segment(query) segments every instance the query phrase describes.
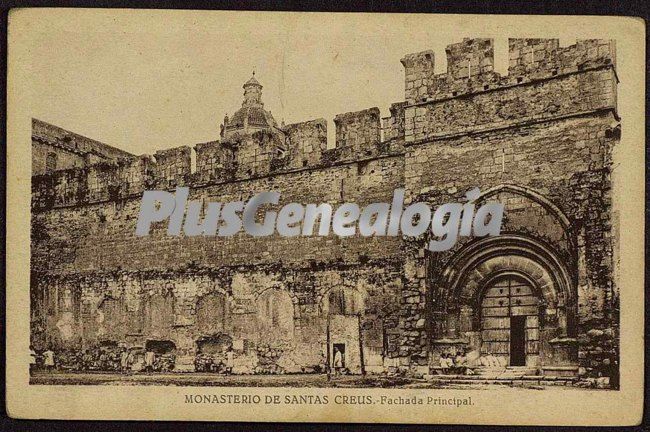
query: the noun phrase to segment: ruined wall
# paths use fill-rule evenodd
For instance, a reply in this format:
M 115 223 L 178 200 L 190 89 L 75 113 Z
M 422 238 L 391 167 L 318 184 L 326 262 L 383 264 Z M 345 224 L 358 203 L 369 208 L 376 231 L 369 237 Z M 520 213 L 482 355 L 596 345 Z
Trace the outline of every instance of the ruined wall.
M 86 160 L 83 154 L 65 148 L 54 146 L 53 143 L 43 143 L 37 138 L 32 140 L 32 173 L 36 175 L 41 175 L 57 169 L 68 169 L 78 167 L 82 167 L 86 164 Z M 51 158 L 50 162 L 47 158 Z
M 361 325 L 368 329 L 367 356 L 381 363 L 384 347 L 383 333 L 397 326 L 395 303 L 401 276 L 398 254 L 400 242 L 397 238 L 336 237 L 252 237 L 242 232 L 232 237 L 168 237 L 165 224 L 155 224 L 149 237 L 135 237 L 135 227 L 143 189 L 172 189 L 179 185 L 191 186 L 190 198 L 210 202 L 246 201 L 256 193 L 271 190 L 283 193 L 279 207 L 290 202 L 331 204 L 334 209 L 343 202 L 355 202 L 362 206 L 375 202 L 390 202 L 394 189 L 403 185 L 403 158 L 387 155 L 359 162 L 319 161 L 321 168 L 304 167 L 301 159 L 278 174 L 219 182 L 223 175 L 248 177 L 247 172 L 221 172 L 221 160 L 227 166 L 230 150 L 213 143 L 197 144 L 197 171 L 191 173 L 189 147 L 172 149 L 134 160 L 64 171 L 33 178 L 33 245 L 32 266 L 35 291 L 46 297 L 38 302 L 61 298 L 63 292 L 74 292 L 76 309 L 35 307 L 53 312 L 33 317 L 40 331 L 34 342 L 74 346 L 82 342 L 86 347 L 106 339 L 143 345 L 149 338 L 173 340 L 186 366 L 192 363 L 199 338 L 223 332 L 238 346 L 239 370 L 271 372 L 320 368 L 326 359 L 327 315 L 322 313 L 322 299 L 334 287 L 348 286 L 352 290 L 362 289 L 369 299 Z M 259 316 L 268 303 L 259 300 L 270 287 L 290 294 L 293 307 L 293 338 L 260 338 L 273 333 L 264 325 L 276 318 Z M 287 148 L 291 155 L 300 155 L 301 146 L 325 150 L 325 132 L 321 121 L 288 127 L 293 146 Z M 204 316 L 212 309 L 222 316 L 217 325 L 206 325 Z M 225 298 L 223 309 L 203 297 L 217 293 Z M 380 324 L 379 339 L 374 324 L 386 320 L 386 327 Z M 168 322 L 160 322 L 159 316 L 173 316 Z
M 172 340 L 176 347 L 180 365 L 191 367 L 199 338 L 221 334 L 228 335 L 234 342 L 243 373 L 252 373 L 257 366 L 289 372 L 298 372 L 323 366 L 326 354 L 328 314 L 323 312 L 324 300 L 332 289 L 344 289 L 361 293 L 366 302 L 363 329 L 383 321 L 389 330 L 395 323 L 394 301 L 399 287 L 399 265 L 369 262 L 362 267 L 351 265 L 315 265 L 305 268 L 292 268 L 268 265 L 258 266 L 248 265 L 214 268 L 188 266 L 161 272 L 149 270 L 134 271 L 104 270 L 90 274 L 70 274 L 63 276 L 41 275 L 35 280 L 39 295 L 33 298 L 34 343 L 39 346 L 52 345 L 60 348 L 77 346 L 90 347 L 102 341 L 125 342 L 130 345 L 144 345 L 147 340 Z M 384 341 L 373 339 L 373 331 L 363 345 L 369 359 L 379 348 L 380 356 Z M 288 308 L 274 310 L 275 293 L 285 295 Z M 269 362 L 270 349 L 274 358 Z
M 46 174 L 47 155 L 56 154 L 56 169 L 67 169 L 75 167 L 80 167 L 104 160 L 116 160 L 122 158 L 130 158 L 135 156 L 122 150 L 58 127 L 37 119 L 32 119 L 32 174 Z

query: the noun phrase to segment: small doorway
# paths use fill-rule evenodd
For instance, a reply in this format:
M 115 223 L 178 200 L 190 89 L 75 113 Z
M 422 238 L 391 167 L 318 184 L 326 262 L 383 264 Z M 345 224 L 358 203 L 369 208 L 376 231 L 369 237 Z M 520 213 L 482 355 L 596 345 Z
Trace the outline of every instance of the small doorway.
M 510 319 L 510 366 L 526 366 L 526 316 L 512 316 Z
M 328 318 L 329 362 L 330 367 L 335 368 L 335 356 L 338 349 L 341 354 L 342 364 L 341 368 L 352 374 L 359 374 L 363 373 L 363 362 L 360 343 L 359 316 L 331 315 Z
M 327 322 L 328 364 L 331 368 L 335 368 L 335 356 L 338 349 L 341 355 L 342 364 L 340 368 L 345 369 L 345 373 L 358 374 L 364 374 L 364 367 L 363 352 L 361 348 L 361 336 L 360 317 L 363 312 L 363 299 L 358 290 L 338 288 L 331 290 L 327 298 Z

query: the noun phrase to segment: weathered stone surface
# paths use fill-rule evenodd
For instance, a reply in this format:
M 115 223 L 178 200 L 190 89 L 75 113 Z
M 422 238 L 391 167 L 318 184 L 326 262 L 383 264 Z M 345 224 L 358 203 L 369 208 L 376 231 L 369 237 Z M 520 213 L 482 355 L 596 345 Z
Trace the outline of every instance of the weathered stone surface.
M 235 373 L 288 373 L 323 371 L 338 337 L 355 346 L 366 365 L 396 374 L 411 370 L 420 374 L 443 353 L 461 349 L 485 355 L 486 329 L 481 325 L 482 289 L 506 273 L 516 273 L 530 284 L 536 303 L 528 331 L 533 342 L 528 359 L 538 366 L 579 366 L 584 377 L 613 376 L 618 372 L 618 292 L 612 280 L 614 242 L 611 209 L 611 153 L 621 134 L 616 113 L 616 81 L 613 43 L 593 40 L 561 48 L 555 40 L 511 39 L 509 75 L 501 76 L 493 72 L 493 47 L 490 39 L 466 39 L 447 48 L 448 73 L 435 75 L 432 51 L 405 56 L 405 100 L 391 105 L 391 115 L 382 119 L 377 108 L 336 116 L 336 145 L 327 147 L 327 121 L 320 119 L 284 126 L 268 126 L 250 133 L 233 131 L 219 141 L 196 144 L 196 170 L 192 172 L 190 147 L 181 147 L 146 156 L 75 163 L 48 174 L 36 170 L 32 182 L 32 338 L 35 345 L 90 346 L 106 339 L 140 345 L 151 339 L 173 340 L 179 355 L 195 355 L 200 337 L 215 337 L 214 346 L 233 345 L 236 352 Z M 167 237 L 165 224 L 156 224 L 148 237 L 135 237 L 135 226 L 143 190 L 189 185 L 192 199 L 221 202 L 246 200 L 259 191 L 274 190 L 282 193 L 281 205 L 292 202 L 329 204 L 390 202 L 395 188 L 406 189 L 406 202 L 423 201 L 435 207 L 448 202 L 466 202 L 465 192 L 478 186 L 483 193 L 474 205 L 498 199 L 506 208 L 501 237 L 481 239 L 461 237 L 450 251 L 432 254 L 427 250 L 428 234 L 418 238 L 380 237 L 252 237 L 241 233 L 232 237 Z M 328 335 L 331 314 L 359 318 L 346 335 Z M 43 157 L 43 130 L 34 126 L 35 157 Z

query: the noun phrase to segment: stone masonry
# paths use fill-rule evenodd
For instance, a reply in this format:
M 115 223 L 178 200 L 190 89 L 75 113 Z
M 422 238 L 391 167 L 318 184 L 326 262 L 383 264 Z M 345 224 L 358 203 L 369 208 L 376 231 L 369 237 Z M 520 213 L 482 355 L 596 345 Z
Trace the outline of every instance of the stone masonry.
M 467 39 L 447 47 L 447 73 L 434 74 L 435 52 L 426 51 L 405 56 L 405 99 L 391 105 L 390 116 L 382 118 L 377 108 L 335 116 L 336 147 L 327 147 L 327 122 L 322 119 L 280 126 L 261 107 L 261 86 L 254 78 L 245 85 L 245 104 L 225 125 L 220 140 L 156 152 L 154 156 L 123 157 L 32 176 L 32 342 L 37 347 L 84 348 L 108 342 L 142 346 L 150 340 L 172 341 L 180 369 L 189 366 L 206 339 L 225 341 L 235 350 L 235 373 L 315 372 L 330 364 L 334 347 L 343 347 L 351 373 L 398 371 L 426 374 L 442 353 L 462 347 L 471 353 L 509 353 L 510 364 L 515 366 L 515 322 L 522 322 L 525 345 L 521 354 L 525 365 L 547 375 L 613 376 L 618 373 L 618 288 L 613 284 L 614 250 L 611 204 L 611 154 L 621 134 L 616 109 L 615 49 L 613 41 L 585 40 L 564 48 L 555 39 L 510 39 L 508 75 L 495 73 L 492 39 Z M 447 202 L 465 202 L 466 191 L 478 186 L 482 192 L 475 204 L 496 199 L 506 206 L 501 236 L 484 238 L 462 237 L 450 251 L 432 253 L 425 248 L 429 238 L 373 237 L 252 237 L 243 233 L 230 237 L 167 237 L 165 223 L 157 224 L 149 237 L 134 236 L 142 191 L 190 186 L 190 199 L 222 202 L 244 200 L 263 190 L 281 191 L 281 203 L 357 203 L 390 202 L 395 188 L 406 189 L 406 202 L 423 201 L 435 207 Z M 196 170 L 190 164 L 193 150 L 196 155 Z

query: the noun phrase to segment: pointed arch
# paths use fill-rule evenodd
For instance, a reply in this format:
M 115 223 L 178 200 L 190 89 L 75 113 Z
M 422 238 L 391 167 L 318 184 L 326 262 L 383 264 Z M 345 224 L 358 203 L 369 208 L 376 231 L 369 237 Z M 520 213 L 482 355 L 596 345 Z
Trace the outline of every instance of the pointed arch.
M 475 201 L 478 202 L 485 200 L 490 197 L 503 192 L 507 192 L 527 197 L 543 207 L 558 219 L 566 231 L 571 231 L 571 225 L 570 221 L 564 212 L 550 200 L 534 189 L 524 186 L 507 183 L 503 183 L 483 191 Z
M 363 314 L 365 310 L 365 305 L 367 297 L 367 293 L 364 289 L 356 287 L 346 287 L 338 286 L 330 289 L 322 296 L 321 307 L 324 314 L 329 315 L 354 315 Z
M 287 291 L 277 288 L 268 288 L 260 293 L 256 299 L 257 316 L 260 333 L 265 335 L 264 339 L 277 342 L 292 340 L 294 335 L 294 304 L 292 299 Z

